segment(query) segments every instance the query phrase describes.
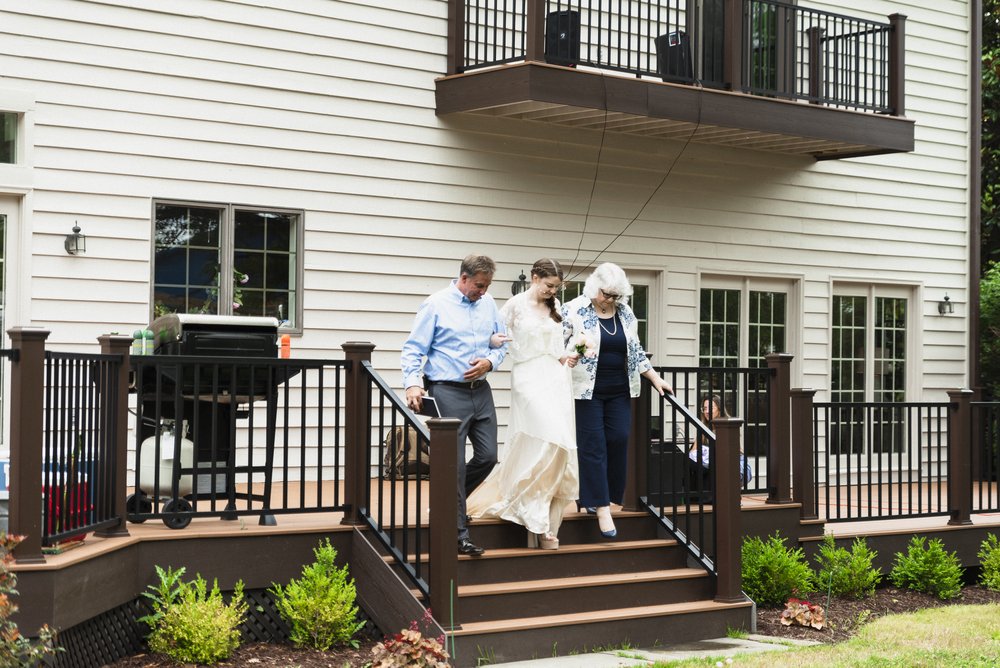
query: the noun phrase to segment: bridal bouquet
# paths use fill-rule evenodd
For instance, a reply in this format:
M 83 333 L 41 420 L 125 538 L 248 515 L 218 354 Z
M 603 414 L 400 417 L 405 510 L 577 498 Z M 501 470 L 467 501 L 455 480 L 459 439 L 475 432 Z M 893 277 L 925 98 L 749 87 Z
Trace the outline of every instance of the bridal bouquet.
M 576 353 L 581 357 L 585 357 L 592 358 L 596 356 L 596 352 L 594 343 L 582 334 L 579 334 L 574 341 L 573 347 Z

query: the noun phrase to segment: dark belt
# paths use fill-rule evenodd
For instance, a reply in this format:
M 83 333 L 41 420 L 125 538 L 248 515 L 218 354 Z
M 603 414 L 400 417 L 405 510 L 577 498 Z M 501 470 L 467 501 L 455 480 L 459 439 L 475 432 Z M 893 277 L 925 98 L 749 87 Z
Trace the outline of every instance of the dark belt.
M 440 380 L 427 380 L 427 385 L 441 385 L 469 390 L 473 390 L 479 387 L 487 384 L 486 379 L 478 379 L 468 382 Z

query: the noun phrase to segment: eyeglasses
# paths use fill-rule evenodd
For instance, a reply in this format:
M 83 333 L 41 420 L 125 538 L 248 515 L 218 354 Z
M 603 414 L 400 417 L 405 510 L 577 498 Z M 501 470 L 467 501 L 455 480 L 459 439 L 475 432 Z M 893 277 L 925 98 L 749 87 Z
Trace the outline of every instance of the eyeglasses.
M 608 292 L 601 288 L 600 291 L 604 296 L 606 298 L 614 301 L 618 301 L 622 295 Z

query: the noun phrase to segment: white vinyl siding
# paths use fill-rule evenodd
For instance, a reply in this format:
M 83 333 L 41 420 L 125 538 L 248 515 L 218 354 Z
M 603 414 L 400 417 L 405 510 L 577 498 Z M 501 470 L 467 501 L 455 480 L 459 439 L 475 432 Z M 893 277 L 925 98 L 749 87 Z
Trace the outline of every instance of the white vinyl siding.
M 130 332 L 149 321 L 152 268 L 151 208 L 155 199 L 303 210 L 302 334 L 293 340 L 293 355 L 334 356 L 344 340 L 374 342 L 374 366 L 392 382 L 400 383 L 399 350 L 422 299 L 454 278 L 463 255 L 484 251 L 499 263 L 492 291 L 502 303 L 521 268 L 546 255 L 576 267 L 608 261 L 657 277 L 659 287 L 651 292 L 649 349 L 655 364 L 697 364 L 700 275 L 784 277 L 798 286 L 789 338 L 795 385 L 816 387 L 828 399 L 832 282 L 857 281 L 917 286 L 909 309 L 917 353 L 924 361 L 909 398 L 940 401 L 945 389 L 965 385 L 968 280 L 969 114 L 969 6 L 966 2 L 849 0 L 809 6 L 881 20 L 894 11 L 907 14 L 907 116 L 915 121 L 916 149 L 908 154 L 825 161 L 677 140 L 642 137 L 469 114 L 447 117 L 435 115 L 434 80 L 446 71 L 447 3 L 441 0 L 342 1 L 192 0 L 182 3 L 0 0 L 0 66 L 5 86 L 33 99 L 29 235 L 28 297 L 19 322 L 51 328 L 50 346 L 91 349 L 102 332 Z M 61 242 L 77 220 L 88 238 L 87 256 L 66 256 Z M 505 422 L 507 365 L 495 377 L 501 422 Z M 936 305 L 946 291 L 957 305 L 953 317 L 937 316 Z

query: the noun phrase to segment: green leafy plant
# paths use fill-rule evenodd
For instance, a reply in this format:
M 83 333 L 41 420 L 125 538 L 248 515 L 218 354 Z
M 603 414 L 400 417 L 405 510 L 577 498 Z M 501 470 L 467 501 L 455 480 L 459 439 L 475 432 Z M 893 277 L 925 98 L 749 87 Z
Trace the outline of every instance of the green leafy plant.
M 23 667 L 28 668 L 48 664 L 45 660 L 62 651 L 55 643 L 55 633 L 46 626 L 39 629 L 37 640 L 30 640 L 21 635 L 16 623 L 9 618 L 19 609 L 12 599 L 18 593 L 16 589 L 17 577 L 9 568 L 13 558 L 12 553 L 17 544 L 23 540 L 23 536 L 11 535 L 4 532 L 0 532 L 0 595 L 0 667 L 5 668 Z
M 245 621 L 248 607 L 244 599 L 242 581 L 237 582 L 228 605 L 224 601 L 217 582 L 209 589 L 205 580 L 198 574 L 192 582 L 185 582 L 181 579 L 186 569 L 165 569 L 155 566 L 159 582 L 149 586 L 150 592 L 143 593 L 152 603 L 153 613 L 138 620 L 153 628 L 148 641 L 150 650 L 164 654 L 176 662 L 211 664 L 227 658 L 240 644 L 239 626 Z
M 449 666 L 449 655 L 445 648 L 446 640 L 444 635 L 434 638 L 427 635 L 433 622 L 430 609 L 424 611 L 424 632 L 420 630 L 418 623 L 414 620 L 408 629 L 387 637 L 372 649 L 372 668 L 386 668 L 417 667 L 444 668 Z
M 350 643 L 355 633 L 364 626 L 364 621 L 357 621 L 356 590 L 354 582 L 349 578 L 347 566 L 338 568 L 335 563 L 337 552 L 327 539 L 314 549 L 316 561 L 302 568 L 302 578 L 294 579 L 285 587 L 274 583 L 269 591 L 274 597 L 277 609 L 291 629 L 290 638 L 294 644 L 324 651 L 338 644 Z
M 956 554 L 946 552 L 940 539 L 933 539 L 927 542 L 925 537 L 915 536 L 910 541 L 906 554 L 897 553 L 894 565 L 890 573 L 890 579 L 897 586 L 934 595 L 943 600 L 953 598 L 960 593 L 962 584 L 962 568 Z
M 873 562 L 878 553 L 869 549 L 864 538 L 855 538 L 850 551 L 842 547 L 837 547 L 832 533 L 826 535 L 815 558 L 817 565 L 817 583 L 820 588 L 825 587 L 830 595 L 860 599 L 872 594 L 882 578 L 881 569 L 873 567 Z
M 762 606 L 774 606 L 782 604 L 791 597 L 804 595 L 815 591 L 814 582 L 815 575 L 806 560 L 802 548 L 793 549 L 785 547 L 785 541 L 777 532 L 765 541 L 757 537 L 750 537 L 745 539 L 742 545 L 742 568 L 743 588 L 747 595 Z
M 989 534 L 985 540 L 981 543 L 979 552 L 977 554 L 981 564 L 980 571 L 979 580 L 982 585 L 988 589 L 995 591 L 1000 591 L 1000 541 L 996 534 Z

